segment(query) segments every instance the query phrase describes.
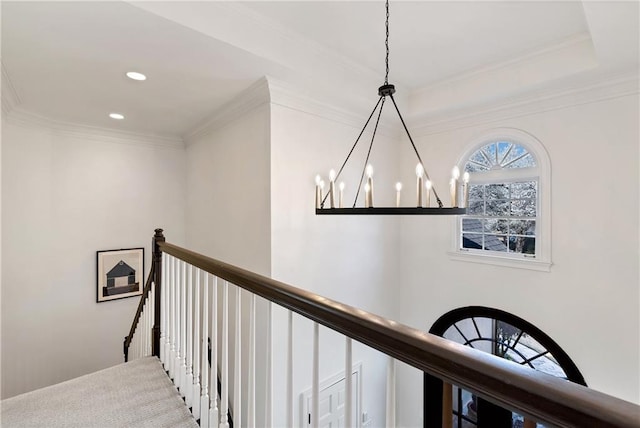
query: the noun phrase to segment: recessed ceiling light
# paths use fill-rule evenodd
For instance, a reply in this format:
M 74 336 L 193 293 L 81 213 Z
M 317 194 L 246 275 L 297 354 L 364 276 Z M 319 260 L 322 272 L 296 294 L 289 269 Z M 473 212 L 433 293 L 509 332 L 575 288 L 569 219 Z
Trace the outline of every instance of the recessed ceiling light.
M 126 76 L 134 80 L 142 81 L 146 80 L 146 76 L 144 74 L 137 72 L 136 72 L 131 71 L 126 73 Z
M 120 120 L 124 119 L 124 115 L 117 113 L 110 113 L 109 116 L 110 117 L 113 119 Z

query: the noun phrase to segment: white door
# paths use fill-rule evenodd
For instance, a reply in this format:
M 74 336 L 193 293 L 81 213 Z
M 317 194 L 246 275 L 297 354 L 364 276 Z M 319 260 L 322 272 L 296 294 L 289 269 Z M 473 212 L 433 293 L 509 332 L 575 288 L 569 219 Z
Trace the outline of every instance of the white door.
M 321 389 L 319 399 L 319 412 L 320 410 L 319 425 L 320 428 L 346 428 L 344 419 L 345 391 L 346 382 L 344 376 L 343 378 Z M 357 404 L 358 402 L 358 389 L 359 381 L 358 377 L 359 373 L 356 371 L 353 375 L 352 389 L 353 417 L 352 423 L 347 426 L 352 427 L 358 427 L 357 423 L 359 411 Z M 306 420 L 307 426 L 311 426 L 311 419 L 312 397 L 310 394 L 306 396 Z

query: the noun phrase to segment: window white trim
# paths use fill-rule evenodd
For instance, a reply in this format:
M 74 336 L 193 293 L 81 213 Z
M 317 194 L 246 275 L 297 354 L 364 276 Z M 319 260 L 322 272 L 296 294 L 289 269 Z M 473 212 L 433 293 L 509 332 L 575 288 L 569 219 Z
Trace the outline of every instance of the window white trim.
M 484 264 L 507 267 L 549 272 L 551 267 L 552 263 L 539 260 L 536 258 L 528 258 L 526 257 L 518 258 L 506 256 L 498 256 L 493 252 L 486 254 L 487 252 L 483 250 L 463 250 L 459 249 L 458 251 L 451 251 L 447 253 L 451 260 Z
M 550 207 L 551 195 L 551 169 L 549 156 L 541 142 L 532 135 L 524 131 L 513 128 L 496 128 L 484 132 L 481 136 L 470 143 L 467 149 L 458 160 L 457 164 L 462 172 L 469 157 L 479 149 L 486 145 L 496 141 L 508 141 L 524 146 L 535 157 L 537 166 L 533 168 L 509 169 L 507 181 L 523 179 L 534 179 L 538 181 L 538 194 L 536 224 L 536 258 L 520 255 L 502 255 L 496 252 L 478 251 L 460 248 L 460 221 L 458 217 L 453 218 L 451 248 L 448 254 L 451 260 L 465 261 L 518 268 L 531 269 L 541 271 L 550 271 L 551 261 L 551 211 Z M 504 180 L 504 171 L 487 171 L 472 174 L 472 183 L 486 183 Z

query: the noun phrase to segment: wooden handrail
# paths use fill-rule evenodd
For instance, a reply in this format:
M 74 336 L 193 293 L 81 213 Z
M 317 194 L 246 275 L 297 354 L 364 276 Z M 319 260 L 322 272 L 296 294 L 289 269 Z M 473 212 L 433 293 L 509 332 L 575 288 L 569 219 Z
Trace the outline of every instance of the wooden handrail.
M 129 334 L 125 337 L 124 342 L 124 357 L 126 363 L 128 360 L 128 350 L 140 318 L 145 305 L 145 302 L 150 292 L 153 281 L 155 270 L 156 270 L 155 263 L 152 263 L 149 275 L 146 282 L 138 305 L 137 310 L 130 328 Z
M 202 255 L 166 242 L 158 242 L 160 250 L 259 296 L 356 340 L 445 381 L 462 387 L 487 400 L 537 420 L 562 427 L 613 427 L 640 428 L 640 406 L 535 370 L 520 365 L 370 313 Z

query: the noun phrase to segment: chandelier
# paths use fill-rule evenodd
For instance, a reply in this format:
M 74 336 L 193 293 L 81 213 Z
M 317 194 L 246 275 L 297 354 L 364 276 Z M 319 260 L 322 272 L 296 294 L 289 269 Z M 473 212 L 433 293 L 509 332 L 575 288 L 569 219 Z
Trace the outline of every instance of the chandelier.
M 465 171 L 460 184 L 460 172 L 457 166 L 453 168 L 449 189 L 450 197 L 450 207 L 445 207 L 430 179 L 423 162 L 393 96 L 395 92 L 395 86 L 388 83 L 389 67 L 389 0 L 385 0 L 386 18 L 385 24 L 386 32 L 385 44 L 386 52 L 385 60 L 386 70 L 384 84 L 378 88 L 379 98 L 366 122 L 352 147 L 337 173 L 333 170 L 330 171 L 328 190 L 325 194 L 325 183 L 320 175 L 316 175 L 316 192 L 315 199 L 317 215 L 346 214 L 389 215 L 456 215 L 465 214 L 468 203 L 469 179 L 469 174 Z M 391 100 L 418 160 L 416 168 L 416 190 L 415 203 L 410 206 L 400 206 L 402 188 L 402 184 L 398 182 L 395 187 L 396 195 L 396 202 L 395 207 L 377 207 L 374 202 L 373 167 L 369 163 L 369 159 L 382 112 L 387 96 Z M 336 183 L 361 138 L 377 111 L 377 117 L 355 197 L 352 207 L 344 208 L 344 182 Z M 366 180 L 364 187 L 364 207 L 357 207 L 356 205 L 366 174 Z M 431 194 L 436 206 L 432 206 Z

